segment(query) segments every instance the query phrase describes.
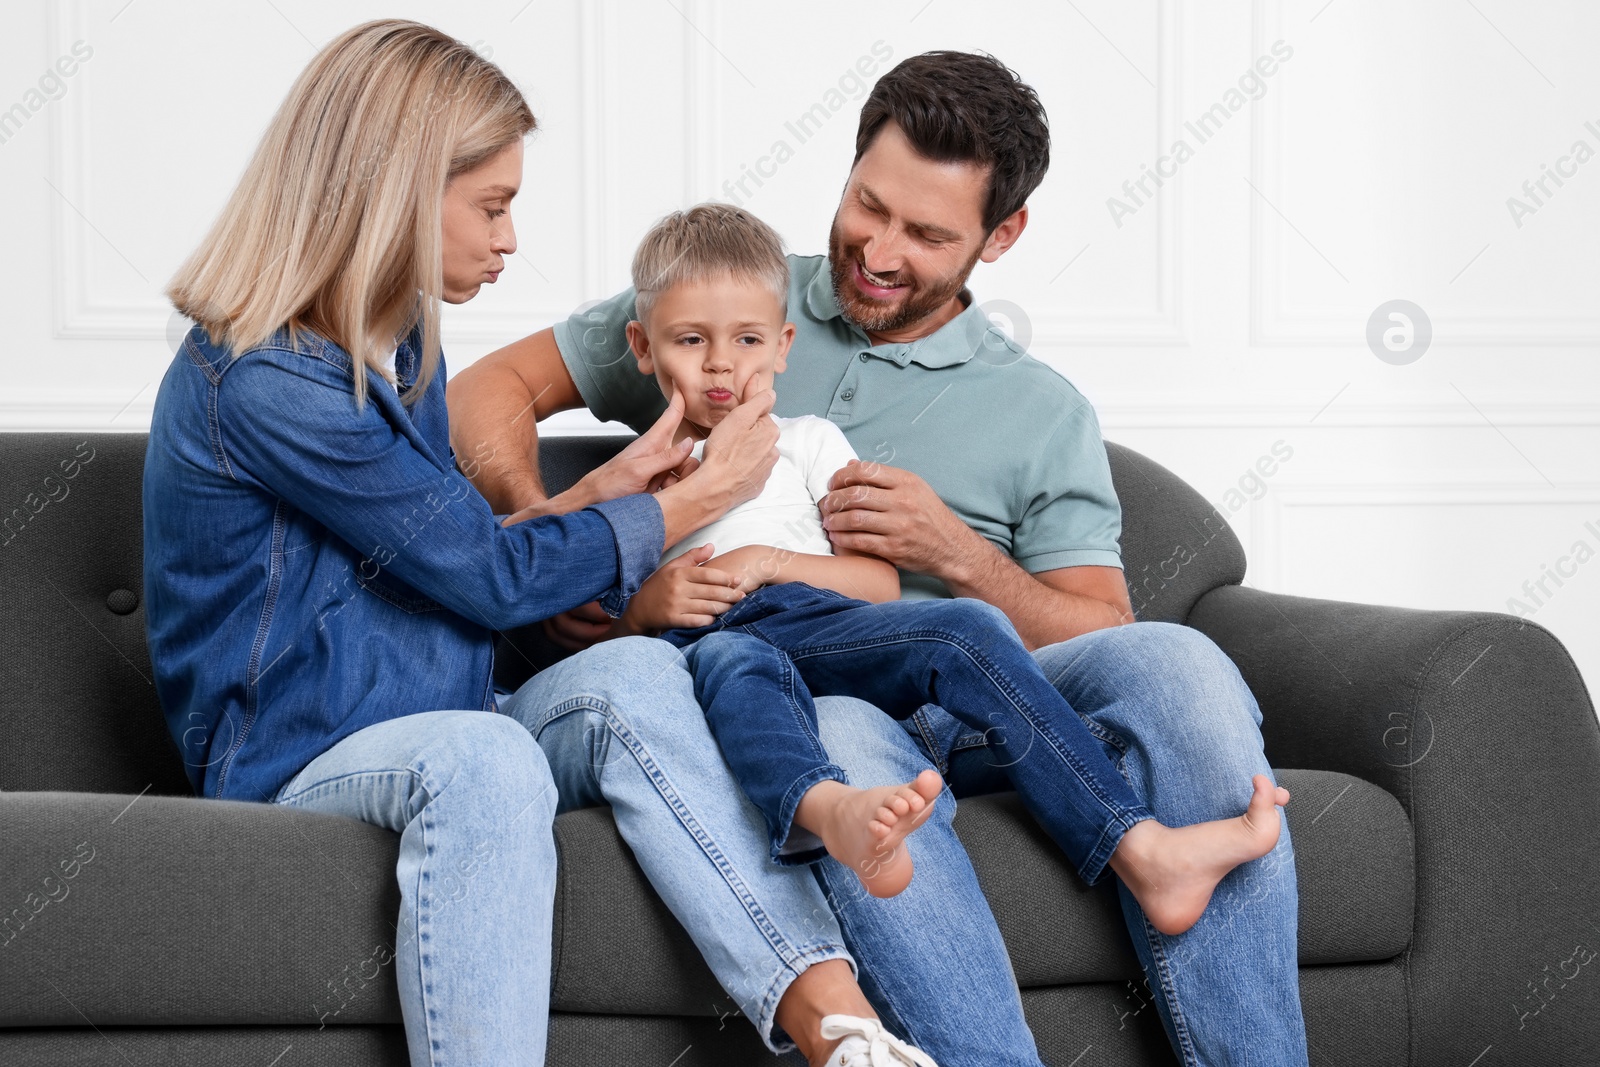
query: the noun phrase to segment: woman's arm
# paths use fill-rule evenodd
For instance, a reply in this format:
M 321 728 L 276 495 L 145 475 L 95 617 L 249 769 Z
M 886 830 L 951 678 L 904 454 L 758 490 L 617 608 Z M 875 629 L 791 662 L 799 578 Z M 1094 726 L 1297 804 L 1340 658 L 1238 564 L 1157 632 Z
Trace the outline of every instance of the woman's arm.
M 386 419 L 374 401 L 357 410 L 344 370 L 302 353 L 265 349 L 245 353 L 227 369 L 216 395 L 215 436 L 218 460 L 235 480 L 256 486 L 315 519 L 366 557 L 359 579 L 379 586 L 396 579 L 482 626 L 501 629 L 534 621 L 600 597 L 617 612 L 655 567 L 664 541 L 662 510 L 650 496 L 625 497 L 569 515 L 540 518 L 511 527 L 500 527 L 487 503 L 458 471 L 442 467 L 422 450 L 428 445 Z M 442 403 L 440 382 L 418 404 Z

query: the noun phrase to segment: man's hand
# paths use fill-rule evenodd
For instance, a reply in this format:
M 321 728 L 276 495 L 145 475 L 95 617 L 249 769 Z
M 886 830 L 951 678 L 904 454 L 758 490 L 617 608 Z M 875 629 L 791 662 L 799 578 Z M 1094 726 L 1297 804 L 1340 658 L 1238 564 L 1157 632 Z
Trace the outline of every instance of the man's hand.
M 744 596 L 738 576 L 719 569 L 700 566 L 712 557 L 713 546 L 705 545 L 678 556 L 660 568 L 646 580 L 612 629 L 612 636 L 658 633 L 666 629 L 708 626 Z
M 541 624 L 547 638 L 556 645 L 570 652 L 579 652 L 602 640 L 611 632 L 613 621 L 596 602 L 591 602 L 545 620 Z
M 981 599 L 1004 611 L 1030 650 L 1133 619 L 1121 568 L 1106 566 L 1079 566 L 1032 574 L 964 523 L 939 499 L 925 481 L 910 472 L 857 460 L 846 465 L 830 479 L 830 491 L 820 502 L 823 524 L 836 547 L 866 552 L 886 559 L 905 570 L 939 578 L 954 596 Z
M 992 547 L 958 518 L 922 478 L 908 471 L 855 459 L 834 474 L 829 483 L 830 492 L 819 502 L 824 528 L 835 547 L 867 553 L 885 559 L 904 570 L 944 578 L 968 570 L 978 560 L 993 552 Z

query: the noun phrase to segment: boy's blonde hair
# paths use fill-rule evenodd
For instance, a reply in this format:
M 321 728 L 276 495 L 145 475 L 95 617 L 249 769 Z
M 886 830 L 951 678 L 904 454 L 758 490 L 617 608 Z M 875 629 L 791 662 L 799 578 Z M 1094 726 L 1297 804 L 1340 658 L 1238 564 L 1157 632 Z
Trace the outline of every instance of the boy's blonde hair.
M 537 123 L 522 95 L 502 71 L 463 42 L 416 22 L 388 19 L 364 23 L 343 33 L 315 56 L 290 90 L 217 222 L 168 285 L 167 295 L 178 309 L 204 326 L 213 341 L 240 353 L 260 345 L 281 328 L 315 330 L 352 354 L 356 403 L 366 400 L 367 370 L 377 372 L 398 338 L 420 323 L 424 348 L 417 380 L 403 397 L 409 404 L 425 391 L 439 363 L 439 305 L 443 290 L 442 203 L 451 177 L 480 165 L 533 130 Z
M 698 282 L 723 275 L 757 280 L 767 286 L 786 310 L 790 275 L 780 236 L 769 226 L 743 209 L 720 203 L 702 203 L 684 211 L 673 212 L 659 221 L 642 240 L 632 263 L 632 278 L 636 296 L 636 311 L 640 320 L 650 313 L 658 294 L 679 284 Z

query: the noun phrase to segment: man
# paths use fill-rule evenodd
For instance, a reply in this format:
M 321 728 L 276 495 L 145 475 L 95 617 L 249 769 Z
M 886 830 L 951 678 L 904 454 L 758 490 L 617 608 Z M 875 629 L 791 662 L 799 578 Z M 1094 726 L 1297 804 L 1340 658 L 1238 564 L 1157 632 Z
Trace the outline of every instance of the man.
M 793 360 L 777 387 L 776 415 L 823 415 L 838 424 L 863 458 L 835 475 L 821 509 L 834 545 L 879 555 L 901 568 L 903 596 L 969 596 L 1002 608 L 1049 675 L 1160 821 L 1173 826 L 1236 815 L 1245 808 L 1251 775 L 1271 773 L 1262 751 L 1259 710 L 1231 662 L 1205 637 L 1185 627 L 1134 622 L 1119 556 L 1120 515 L 1095 414 L 1073 387 L 991 328 L 964 285 L 977 261 L 994 262 L 1019 240 L 1028 222 L 1027 199 L 1048 169 L 1048 130 L 1037 94 L 991 57 L 936 51 L 906 60 L 878 82 L 862 109 L 854 162 L 830 231 L 827 257 L 791 257 L 790 317 L 797 325 Z M 1160 935 L 1120 886 L 1127 925 L 1170 1039 L 1185 1064 L 1307 1063 L 1296 959 L 1297 907 L 1292 847 L 1286 828 L 1272 854 L 1236 869 L 1218 889 L 1249 907 L 1215 905 L 1182 936 Z M 663 410 L 662 397 L 630 364 L 624 326 L 634 315 L 631 291 L 490 355 L 455 378 L 449 396 L 458 454 L 485 457 L 473 480 L 500 512 L 541 502 L 533 420 L 516 417 L 530 405 L 538 418 L 579 405 L 642 430 Z M 993 972 L 1005 965 L 964 944 L 970 926 L 993 921 L 939 825 L 917 832 L 917 875 L 904 897 L 926 925 L 882 921 L 884 904 L 851 898 L 837 870 L 822 868 L 847 931 L 873 930 L 872 944 L 851 943 L 868 990 L 892 994 L 935 982 L 952 970 Z M 907 754 L 890 721 L 850 703 L 822 701 L 818 711 L 824 739 L 858 785 L 907 780 L 905 773 L 936 765 L 958 795 L 1006 788 L 979 735 L 931 705 L 906 722 L 917 743 Z M 545 625 L 551 642 L 573 649 L 598 638 L 603 615 L 582 609 Z M 932 943 L 943 948 L 939 973 L 900 973 Z M 901 1019 L 907 1038 L 922 1043 L 938 1019 Z

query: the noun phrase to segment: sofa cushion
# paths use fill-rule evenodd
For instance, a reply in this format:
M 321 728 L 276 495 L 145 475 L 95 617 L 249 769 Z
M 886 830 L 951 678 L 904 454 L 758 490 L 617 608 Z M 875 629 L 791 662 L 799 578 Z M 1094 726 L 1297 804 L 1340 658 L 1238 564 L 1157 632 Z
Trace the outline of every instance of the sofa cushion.
M 1304 966 L 1386 960 L 1405 950 L 1410 938 L 1415 890 L 1411 826 L 1396 798 L 1368 782 L 1340 774 L 1307 770 L 1275 771 L 1292 796 L 1286 811 L 1295 851 L 1299 893 L 1299 961 Z M 1125 930 L 1118 895 L 1111 878 L 1090 889 L 1081 882 L 1013 793 L 963 800 L 955 823 L 1004 936 L 1021 987 L 1142 978 Z M 1249 899 L 1232 894 L 1226 879 L 1211 902 L 1209 912 L 1232 915 L 1249 906 Z
M 0 900 L 13 908 L 10 928 L 0 927 L 0 1026 L 178 1024 L 355 1024 L 400 1021 L 390 957 L 399 898 L 394 879 L 398 835 L 353 820 L 261 804 L 154 796 L 0 793 L 0 832 L 8 859 L 0 873 Z M 734 1011 L 680 927 L 649 888 L 605 807 L 561 815 L 556 825 L 561 866 L 556 901 L 553 1006 L 559 1011 L 715 1016 Z M 1409 825 L 1394 798 L 1361 780 L 1328 772 L 1279 771 L 1294 797 L 1288 809 L 1300 876 L 1300 960 L 1307 965 L 1388 959 L 1404 949 L 1409 938 L 1414 887 Z M 1110 881 L 1088 890 L 1008 792 L 961 801 L 955 826 L 971 854 L 1024 988 L 1139 978 Z

